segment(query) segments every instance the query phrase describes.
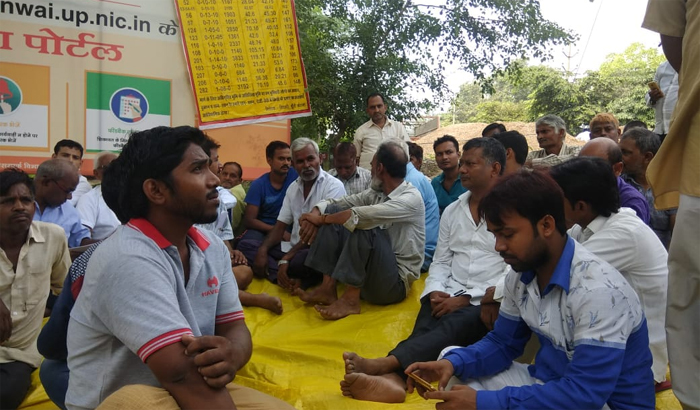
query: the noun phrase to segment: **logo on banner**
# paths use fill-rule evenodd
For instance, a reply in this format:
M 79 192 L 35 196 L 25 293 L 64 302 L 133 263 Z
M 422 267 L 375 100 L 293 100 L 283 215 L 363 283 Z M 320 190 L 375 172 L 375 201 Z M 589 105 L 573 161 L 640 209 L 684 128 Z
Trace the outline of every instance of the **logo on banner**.
M 16 82 L 8 77 L 0 76 L 0 116 L 5 116 L 10 114 L 17 110 L 22 105 L 22 91 Z
M 114 92 L 110 100 L 110 108 L 113 115 L 123 122 L 128 123 L 136 123 L 142 120 L 148 114 L 148 102 L 143 93 L 133 88 L 122 88 Z

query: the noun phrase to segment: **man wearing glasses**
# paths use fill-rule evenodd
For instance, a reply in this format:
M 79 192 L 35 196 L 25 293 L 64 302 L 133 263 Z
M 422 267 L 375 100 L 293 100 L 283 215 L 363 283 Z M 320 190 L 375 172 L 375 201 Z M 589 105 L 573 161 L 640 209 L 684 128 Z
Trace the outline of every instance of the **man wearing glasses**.
M 42 163 L 37 170 L 34 182 L 35 188 L 35 198 L 36 202 L 34 220 L 53 223 L 62 227 L 66 234 L 70 248 L 86 245 L 95 242 L 90 239 L 90 231 L 82 225 L 79 213 L 68 201 L 72 198 L 72 194 L 78 185 L 79 177 L 77 169 L 69 162 L 62 159 L 52 159 Z

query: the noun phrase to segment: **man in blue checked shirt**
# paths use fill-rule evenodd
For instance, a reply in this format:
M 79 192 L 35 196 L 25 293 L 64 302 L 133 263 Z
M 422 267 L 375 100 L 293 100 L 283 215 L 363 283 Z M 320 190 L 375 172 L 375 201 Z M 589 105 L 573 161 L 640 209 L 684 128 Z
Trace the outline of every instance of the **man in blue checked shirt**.
M 429 392 L 418 386 L 425 399 L 444 400 L 436 405 L 443 409 L 652 409 L 655 404 L 647 325 L 638 297 L 619 272 L 566 235 L 562 189 L 547 175 L 539 172 L 523 172 L 503 178 L 480 203 L 480 213 L 484 214 L 488 228 L 496 237 L 496 250 L 512 268 L 505 281 L 504 296 L 494 330 L 475 345 L 451 350 L 440 361 L 416 363 L 406 369 L 406 374 L 414 372 L 428 381 L 439 380 L 439 391 Z M 512 360 L 521 355 L 533 331 L 541 345 L 533 365 L 516 364 Z M 445 388 L 453 375 L 460 379 L 450 391 Z M 409 378 L 408 388 L 411 393 L 415 384 Z

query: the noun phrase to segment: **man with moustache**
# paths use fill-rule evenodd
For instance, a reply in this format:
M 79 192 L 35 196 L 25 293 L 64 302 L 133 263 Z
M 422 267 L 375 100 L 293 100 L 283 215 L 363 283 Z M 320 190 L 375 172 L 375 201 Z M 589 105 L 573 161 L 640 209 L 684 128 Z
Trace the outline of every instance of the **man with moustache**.
M 230 382 L 251 357 L 252 342 L 244 317 L 226 246 L 215 234 L 192 226 L 198 223 L 210 223 L 217 218 L 219 202 L 217 187 L 220 181 L 210 169 L 211 160 L 201 147 L 210 139 L 201 131 L 190 126 L 160 127 L 133 133 L 119 156 L 105 172 L 103 193 L 105 200 L 123 224 L 92 253 L 78 298 L 72 310 L 67 335 L 69 382 L 65 402 L 68 409 L 92 409 L 141 408 L 292 409 L 287 403 Z
M 32 182 L 28 175 L 16 168 L 0 172 L 0 409 L 15 409 L 20 405 L 29 389 L 33 370 L 38 367 L 42 359 L 36 348 L 36 340 L 41 329 L 45 305 L 50 292 L 59 293 L 71 262 L 65 234 L 61 226 L 32 220 L 35 206 L 32 190 Z
M 503 173 L 506 154 L 502 145 L 493 138 L 477 138 L 468 141 L 463 148 L 459 167 L 461 183 L 469 190 L 446 209 L 440 222 L 440 232 L 434 261 L 431 266 L 421 298 L 421 307 L 411 335 L 399 344 L 384 357 L 372 359 L 363 358 L 355 353 L 347 352 L 343 354 L 346 373 L 340 388 L 345 396 L 361 400 L 385 402 L 404 402 L 406 385 L 403 370 L 413 362 L 432 360 L 447 346 L 456 345 L 466 346 L 478 341 L 492 328 L 491 313 L 497 316 L 498 304 L 480 305 L 488 287 L 495 286 L 506 270 L 506 264 L 494 249 L 495 241 L 493 234 L 487 231 L 485 222 L 478 213 L 478 204 Z
M 264 174 L 252 182 L 245 198 L 246 206 L 242 222 L 246 230 L 236 246 L 246 257 L 249 265 L 253 265 L 258 250 L 266 236 L 273 228 L 278 216 L 288 187 L 299 177 L 292 166 L 292 157 L 289 145 L 281 141 L 273 141 L 266 146 L 266 159 L 271 171 Z M 290 239 L 290 233 L 285 231 L 282 236 L 286 242 Z
M 407 147 L 402 141 L 390 139 L 381 143 L 372 161 L 372 183 L 370 188 L 359 194 L 320 201 L 301 217 L 300 221 L 302 242 L 313 243 L 305 264 L 315 271 L 323 273 L 323 281 L 319 287 L 310 291 L 295 289 L 294 294 L 306 302 L 316 304 L 315 308 L 324 319 L 335 320 L 360 312 L 360 298 L 370 303 L 382 305 L 397 303 L 405 299 L 412 282 L 419 277 L 424 256 L 425 238 L 424 204 L 420 192 L 405 180 L 409 158 Z M 346 287 L 345 293 L 338 299 L 336 282 L 344 283 Z
M 378 93 L 374 93 L 367 97 L 366 102 L 366 112 L 370 119 L 356 130 L 353 141 L 357 153 L 359 166 L 368 170 L 371 169 L 371 161 L 380 143 L 386 139 L 395 138 L 409 142 L 410 139 L 406 130 L 401 122 L 391 120 L 386 116 L 387 106 L 384 96 Z
M 563 119 L 551 113 L 540 118 L 536 122 L 536 133 L 538 142 L 541 150 L 532 151 L 528 154 L 525 165 L 527 167 L 547 167 L 561 163 L 578 155 L 581 147 L 575 146 L 570 146 L 565 143 L 566 133 L 566 125 Z
M 62 139 L 54 147 L 54 152 L 51 157 L 53 159 L 61 159 L 66 160 L 72 164 L 79 173 L 79 181 L 69 201 L 73 206 L 77 206 L 78 200 L 85 194 L 91 191 L 92 187 L 88 180 L 80 172 L 83 162 L 83 158 L 84 150 L 81 144 L 76 141 L 69 139 Z
M 460 157 L 459 144 L 455 137 L 449 135 L 445 135 L 435 140 L 433 144 L 436 162 L 438 166 L 443 172 L 432 179 L 431 184 L 435 192 L 438 202 L 440 216 L 448 206 L 455 201 L 460 196 L 467 190 L 460 181 L 459 163 Z
M 654 409 L 655 403 L 647 324 L 641 304 L 634 290 L 618 271 L 566 235 L 563 190 L 546 174 L 538 171 L 520 173 L 503 178 L 479 204 L 479 213 L 484 215 L 489 230 L 495 234 L 496 250 L 512 268 L 505 278 L 504 296 L 494 330 L 472 346 L 450 350 L 442 360 L 412 364 L 405 372 L 414 372 L 427 381 L 439 381 L 439 391 L 430 392 L 418 387 L 424 398 L 442 400 L 437 408 L 490 409 Z M 534 331 L 541 345 L 533 365 L 512 362 L 521 353 Z M 467 384 L 445 389 L 453 374 Z M 414 383 L 408 379 L 408 391 L 413 392 Z
M 346 194 L 342 182 L 321 169 L 318 145 L 314 141 L 307 138 L 297 138 L 291 145 L 293 164 L 299 177 L 288 187 L 277 221 L 260 246 L 254 259 L 253 269 L 256 275 L 265 277 L 286 289 L 291 290 L 300 286 L 305 288 L 320 281 L 322 276 L 304 265 L 310 242 L 300 240 L 299 227 L 299 219 L 303 213 L 309 212 L 314 205 L 322 200 L 330 198 L 340 198 Z M 293 225 L 289 246 L 282 247 L 283 236 L 288 227 Z
M 236 237 L 241 235 L 245 229 L 242 223 L 242 219 L 247 205 L 245 201 L 246 192 L 242 184 L 242 179 L 243 171 L 241 165 L 236 162 L 225 162 L 220 172 L 221 186 L 226 189 L 236 198 L 236 205 L 231 209 L 230 214 L 231 225 Z

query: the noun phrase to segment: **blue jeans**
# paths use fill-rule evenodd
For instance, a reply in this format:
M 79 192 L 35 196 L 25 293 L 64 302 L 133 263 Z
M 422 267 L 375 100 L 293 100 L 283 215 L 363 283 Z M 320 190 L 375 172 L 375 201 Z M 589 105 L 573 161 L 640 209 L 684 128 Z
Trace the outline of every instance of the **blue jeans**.
M 40 379 L 49 398 L 59 407 L 64 410 L 66 410 L 65 401 L 65 397 L 68 385 L 69 377 L 69 371 L 66 361 L 61 361 L 45 359 L 42 363 L 40 369 Z

